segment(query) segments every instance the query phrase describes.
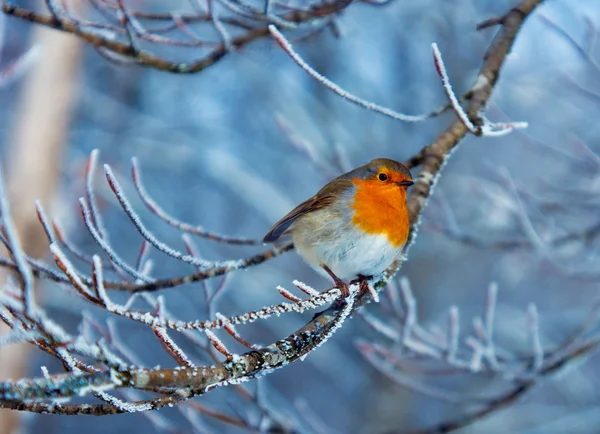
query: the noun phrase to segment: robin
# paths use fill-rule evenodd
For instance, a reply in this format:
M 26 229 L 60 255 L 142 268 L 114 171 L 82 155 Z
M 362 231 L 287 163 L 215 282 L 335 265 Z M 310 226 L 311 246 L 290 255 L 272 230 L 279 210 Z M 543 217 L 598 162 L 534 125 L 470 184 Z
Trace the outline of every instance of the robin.
M 271 243 L 286 235 L 291 235 L 295 248 L 302 258 L 317 271 L 332 278 L 344 297 L 349 295 L 348 285 L 341 279 L 352 279 L 366 285 L 367 279 L 384 271 L 400 255 L 408 237 L 410 224 L 406 200 L 408 187 L 414 184 L 410 172 L 403 164 L 390 159 L 378 158 L 332 180 L 315 195 L 299 205 L 272 226 L 262 241 Z

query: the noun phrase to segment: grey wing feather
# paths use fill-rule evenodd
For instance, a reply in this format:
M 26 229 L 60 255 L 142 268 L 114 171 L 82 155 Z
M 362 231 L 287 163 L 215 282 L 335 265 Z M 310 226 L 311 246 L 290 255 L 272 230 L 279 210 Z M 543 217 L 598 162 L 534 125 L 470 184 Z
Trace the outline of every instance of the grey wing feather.
M 303 202 L 291 211 L 276 223 L 272 227 L 263 238 L 263 243 L 270 243 L 275 241 L 283 235 L 290 227 L 298 217 L 305 214 L 322 208 L 335 201 L 340 192 L 352 186 L 350 175 L 355 171 L 343 175 L 333 180 L 323 188 L 314 196 Z
M 298 217 L 314 210 L 322 208 L 333 201 L 333 196 L 330 196 L 318 198 L 315 196 L 303 202 L 291 211 L 276 223 L 272 227 L 263 238 L 263 243 L 269 243 L 274 242 L 282 236 L 290 227 Z

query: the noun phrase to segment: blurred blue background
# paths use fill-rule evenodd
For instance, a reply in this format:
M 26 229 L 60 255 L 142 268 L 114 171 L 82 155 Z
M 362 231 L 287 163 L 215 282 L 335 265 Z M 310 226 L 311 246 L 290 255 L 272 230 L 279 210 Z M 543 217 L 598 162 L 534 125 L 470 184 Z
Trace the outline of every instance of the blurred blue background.
M 430 142 L 455 118 L 451 112 L 419 124 L 401 123 L 352 105 L 308 77 L 272 41 L 260 41 L 231 54 L 200 74 L 176 75 L 135 66 L 115 66 L 84 45 L 72 77 L 74 95 L 60 155 L 46 162 L 59 170 L 59 187 L 43 202 L 73 240 L 88 251 L 97 251 L 78 215 L 77 198 L 84 194 L 83 171 L 91 149 L 99 148 L 101 162 L 110 164 L 139 212 L 157 237 L 183 250 L 178 233 L 144 211 L 129 179 L 130 158 L 138 157 L 147 189 L 159 204 L 176 217 L 222 234 L 261 238 L 271 224 L 337 174 L 381 156 L 403 161 Z M 424 215 L 422 230 L 400 274 L 411 281 L 422 323 L 444 325 L 448 306 L 457 305 L 467 334 L 472 316 L 480 313 L 489 282 L 499 283 L 496 341 L 526 354 L 526 306 L 533 301 L 539 309 L 542 345 L 550 349 L 575 329 L 598 294 L 598 242 L 578 239 L 559 249 L 494 249 L 494 241 L 510 239 L 528 240 L 519 198 L 542 240 L 597 225 L 600 206 L 599 136 L 600 48 L 594 45 L 600 20 L 597 0 L 568 0 L 546 3 L 527 21 L 503 70 L 486 116 L 495 121 L 528 121 L 530 128 L 499 138 L 466 138 L 452 158 Z M 472 84 L 495 29 L 475 31 L 475 24 L 506 12 L 516 1 L 424 0 L 417 2 L 394 0 L 384 7 L 353 4 L 338 18 L 340 38 L 327 31 L 294 45 L 307 62 L 335 83 L 361 97 L 405 113 L 425 113 L 447 103 L 432 60 L 430 43 L 437 41 L 457 94 L 466 91 Z M 464 414 L 467 406 L 446 404 L 398 386 L 371 366 L 353 345 L 358 338 L 390 344 L 355 317 L 321 348 L 305 359 L 262 379 L 265 399 L 276 413 L 303 432 L 401 432 Z M 513 406 L 460 431 L 466 433 L 594 433 L 600 425 L 598 356 L 546 380 Z M 295 278 L 321 289 L 329 286 L 292 252 L 249 270 L 232 274 L 216 310 L 230 315 L 280 302 L 275 286 L 290 288 Z M 21 432 L 69 433 L 154 432 L 157 428 L 141 414 L 96 418 L 27 415 Z M 141 242 L 99 172 L 96 183 L 111 242 L 124 258 L 134 261 Z M 26 74 L 0 88 L 0 139 L 5 165 L 13 161 L 15 136 L 26 82 L 39 63 Z M 46 306 L 69 329 L 75 331 L 84 309 L 105 318 L 69 291 L 49 285 L 40 292 Z M 174 364 L 144 328 L 118 321 L 121 336 L 147 366 Z M 164 292 L 169 309 L 186 321 L 207 317 L 201 284 Z M 246 339 L 265 345 L 292 332 L 311 316 L 289 315 L 242 329 Z M 1 62 L 10 62 L 32 45 L 32 26 L 6 16 Z M 248 405 L 227 387 L 196 399 L 201 404 L 244 414 Z M 262 248 L 225 246 L 199 239 L 198 248 L 206 259 L 226 259 L 250 256 Z M 191 270 L 154 252 L 157 276 L 178 275 Z M 452 386 L 457 391 L 476 393 L 490 381 L 467 376 Z M 170 426 L 185 432 L 190 429 L 176 408 L 160 411 Z M 29 375 L 38 376 L 40 363 L 60 369 L 44 356 L 32 353 Z M 207 417 L 206 432 L 243 432 Z M 449 228 L 482 241 L 484 247 L 469 246 L 453 238 Z M 384 306 L 368 306 L 366 310 L 385 318 Z

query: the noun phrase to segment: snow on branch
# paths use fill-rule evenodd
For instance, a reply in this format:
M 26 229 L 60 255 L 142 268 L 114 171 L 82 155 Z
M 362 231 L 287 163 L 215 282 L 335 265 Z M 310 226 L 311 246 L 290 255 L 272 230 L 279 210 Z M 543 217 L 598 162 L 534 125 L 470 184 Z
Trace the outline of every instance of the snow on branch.
M 397 385 L 441 401 L 481 409 L 469 412 L 457 419 L 414 431 L 416 433 L 430 433 L 447 432 L 468 425 L 517 400 L 539 382 L 567 364 L 595 350 L 600 342 L 600 323 L 595 322 L 594 327 L 576 330 L 572 337 L 548 351 L 544 350 L 540 337 L 538 311 L 532 302 L 522 315 L 523 329 L 527 331 L 530 348 L 525 358 L 518 350 L 498 345 L 493 338 L 498 289 L 494 282 L 489 285 L 481 316 L 474 316 L 471 333 L 461 336 L 458 327 L 458 307 L 452 306 L 449 310 L 445 333 L 437 334 L 437 330 L 444 331 L 444 326 L 422 326 L 414 318 L 415 299 L 406 280 L 400 287 L 397 295 L 403 302 L 405 309 L 394 316 L 385 319 L 401 325 L 402 330 L 400 344 L 391 347 L 383 342 L 368 342 L 359 338 L 355 344 L 363 356 L 379 371 Z M 441 377 L 447 379 L 464 375 L 477 376 L 489 382 L 478 394 L 450 390 L 436 385 Z M 598 305 L 590 310 L 590 317 L 597 315 Z M 381 333 L 382 339 L 390 339 L 389 334 Z
M 275 39 L 285 52 L 289 55 L 292 60 L 313 78 L 336 94 L 353 103 L 368 110 L 380 113 L 393 119 L 408 122 L 420 122 L 432 117 L 429 115 L 411 115 L 403 114 L 387 108 L 378 105 L 366 100 L 360 98 L 343 89 L 319 73 L 307 64 L 297 52 L 293 48 L 291 44 L 277 28 L 273 25 L 269 25 L 269 30 Z
M 294 49 L 291 44 L 279 30 L 274 25 L 270 25 L 269 30 L 273 37 L 294 62 L 318 82 L 346 100 L 366 109 L 382 114 L 393 119 L 405 122 L 422 122 L 445 111 L 446 107 L 436 110 L 429 114 L 415 115 L 404 114 L 360 98 L 345 90 L 312 68 Z M 446 94 L 450 102 L 450 106 L 455 112 L 461 121 L 472 134 L 480 136 L 497 137 L 507 134 L 514 130 L 527 128 L 528 124 L 524 122 L 498 123 L 490 123 L 483 117 L 478 115 L 478 120 L 481 125 L 475 125 L 461 106 L 459 99 L 453 91 L 442 57 L 437 45 L 433 43 L 432 48 L 435 66 L 440 77 Z M 478 87 L 480 83 L 477 83 L 469 94 Z
M 532 303 L 525 314 L 531 354 L 525 359 L 509 359 L 495 341 L 498 287 L 490 284 L 481 315 L 474 318 L 469 336 L 460 328 L 460 307 L 451 305 L 443 326 L 433 330 L 422 325 L 417 314 L 417 300 L 407 279 L 400 279 L 398 293 L 391 295 L 393 315 L 383 319 L 359 309 L 379 297 L 401 267 L 415 241 L 422 214 L 442 169 L 466 134 L 491 135 L 524 126 L 518 123 L 500 125 L 487 122 L 482 114 L 508 54 L 523 23 L 543 0 L 524 0 L 494 23 L 501 26 L 486 53 L 475 84 L 461 100 L 453 92 L 439 52 L 434 45 L 435 63 L 457 119 L 405 164 L 418 169 L 408 202 L 411 225 L 407 250 L 384 274 L 370 278 L 368 291 L 351 284 L 349 296 L 343 299 L 337 288 L 319 290 L 295 280 L 293 291 L 280 286 L 271 293 L 286 300 L 279 303 L 250 309 L 239 315 L 216 313 L 215 302 L 228 286 L 225 278 L 214 291 L 202 285 L 189 285 L 204 292 L 208 320 L 181 320 L 154 291 L 169 289 L 169 293 L 182 286 L 258 266 L 293 248 L 289 243 L 249 256 L 243 252 L 228 261 L 208 260 L 199 256 L 191 238 L 195 236 L 245 249 L 258 243 L 252 238 L 225 236 L 179 220 L 165 212 L 145 190 L 137 161 L 133 160 L 132 179 L 143 205 L 163 223 L 182 232 L 183 249 L 159 239 L 142 220 L 110 166 L 104 166 L 107 183 L 141 241 L 136 259 L 130 262 L 114 249 L 98 205 L 93 182 L 99 152 L 92 152 L 86 171 L 86 192 L 79 202 L 85 227 L 98 247 L 96 255 L 82 252 L 45 213 L 40 203 L 35 207 L 48 239 L 55 266 L 33 259 L 22 251 L 11 220 L 9 205 L 0 179 L 0 240 L 9 251 L 9 257 L 0 259 L 0 265 L 15 271 L 18 279 L 6 281 L 0 292 L 0 318 L 12 331 L 0 339 L 0 346 L 25 341 L 60 361 L 65 373 L 42 372 L 41 377 L 0 382 L 0 406 L 39 413 L 102 415 L 153 410 L 179 403 L 185 417 L 196 427 L 199 413 L 233 425 L 263 430 L 242 416 L 231 417 L 187 400 L 215 389 L 250 381 L 309 356 L 355 314 L 397 346 L 358 341 L 358 348 L 372 364 L 396 382 L 452 403 L 464 399 L 463 395 L 417 381 L 401 369 L 424 359 L 434 361 L 449 371 L 477 375 L 503 374 L 512 387 L 507 394 L 492 397 L 468 396 L 466 401 L 482 404 L 484 409 L 436 429 L 441 432 L 468 424 L 506 405 L 537 383 L 539 379 L 560 369 L 568 362 L 595 349 L 600 338 L 592 333 L 597 325 L 596 316 L 563 346 L 555 349 L 543 348 L 537 307 Z M 279 30 L 310 25 L 317 30 L 352 1 L 318 2 L 304 9 L 266 0 L 258 8 L 255 3 L 230 0 L 211 5 L 204 14 L 149 13 L 128 8 L 124 1 L 97 1 L 108 22 L 102 24 L 81 20 L 62 3 L 47 0 L 48 15 L 40 15 L 2 1 L 4 13 L 78 35 L 102 51 L 132 59 L 139 63 L 174 72 L 196 72 L 220 59 L 232 49 L 271 34 L 303 69 L 330 89 L 353 102 L 404 121 L 408 118 L 350 95 L 314 71 L 295 52 Z M 36 304 L 32 287 L 41 278 L 70 289 L 85 303 L 109 317 L 105 325 L 86 312 L 78 334 L 69 333 Z M 176 367 L 147 367 L 123 340 L 119 324 L 134 322 L 150 331 L 151 340 L 159 343 Z M 313 315 L 303 326 L 264 345 L 246 340 L 243 328 L 250 323 L 286 314 L 303 314 L 310 310 Z M 145 43 L 177 45 L 208 49 L 207 57 L 188 63 L 175 63 L 160 58 L 140 47 Z M 153 255 L 173 259 L 191 270 L 183 276 L 156 278 L 152 272 Z M 268 426 L 283 429 L 286 425 L 281 416 L 269 411 L 258 396 L 239 386 L 230 388 L 256 404 Z M 216 41 L 199 40 L 189 28 L 196 24 L 208 25 L 215 30 Z M 99 398 L 102 404 L 72 402 L 72 397 Z M 171 40 L 163 32 L 179 30 L 185 39 Z M 243 31 L 242 36 L 229 35 L 230 26 Z M 103 339 L 96 339 L 92 330 L 100 331 Z M 194 345 L 195 353 L 188 351 L 186 344 Z
M 186 74 L 199 72 L 215 64 L 230 53 L 269 36 L 268 25 L 273 24 L 282 29 L 292 29 L 305 37 L 319 32 L 331 25 L 339 14 L 355 0 L 322 0 L 314 2 L 307 6 L 292 0 L 273 1 L 269 0 L 226 0 L 217 2 L 212 0 L 190 0 L 188 4 L 179 4 L 179 10 L 158 11 L 150 4 L 138 3 L 139 10 L 124 1 L 86 0 L 83 5 L 44 0 L 45 13 L 19 6 L 8 0 L 3 0 L 0 4 L 2 14 L 75 35 L 95 48 L 101 56 L 112 62 L 123 64 L 133 63 L 175 73 Z M 164 47 L 176 49 L 184 49 L 192 53 L 190 60 L 183 62 L 164 57 L 160 53 Z M 27 62 L 30 56 L 25 56 L 22 61 Z

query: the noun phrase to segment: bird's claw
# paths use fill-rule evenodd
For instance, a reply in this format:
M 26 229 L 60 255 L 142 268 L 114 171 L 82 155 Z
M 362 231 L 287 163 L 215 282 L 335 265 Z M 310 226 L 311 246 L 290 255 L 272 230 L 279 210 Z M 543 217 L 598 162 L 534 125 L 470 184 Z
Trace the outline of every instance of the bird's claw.
M 335 284 L 338 289 L 340 289 L 341 293 L 341 298 L 343 299 L 347 298 L 350 294 L 349 287 L 345 282 L 332 272 L 330 268 L 326 265 L 322 265 L 322 267 L 329 275 L 334 281 Z

